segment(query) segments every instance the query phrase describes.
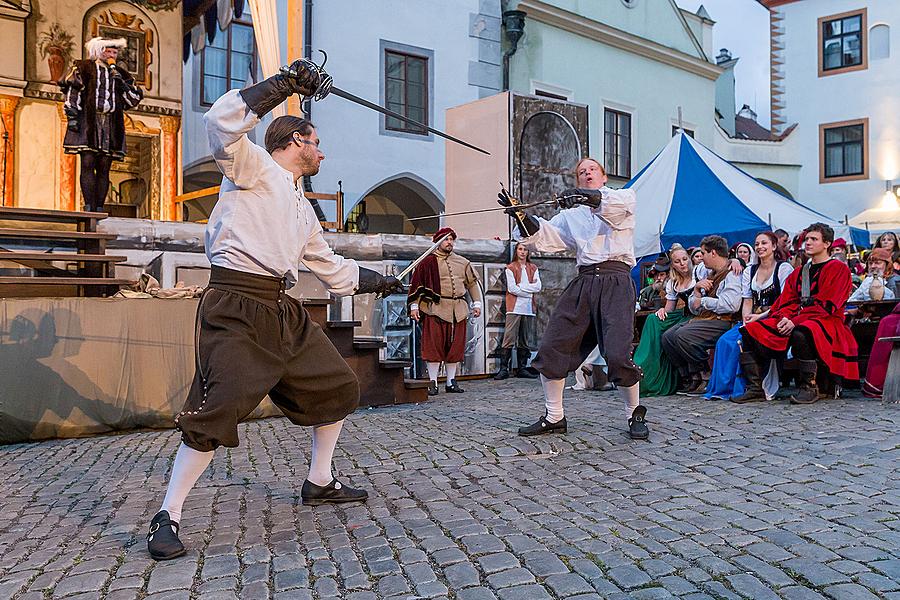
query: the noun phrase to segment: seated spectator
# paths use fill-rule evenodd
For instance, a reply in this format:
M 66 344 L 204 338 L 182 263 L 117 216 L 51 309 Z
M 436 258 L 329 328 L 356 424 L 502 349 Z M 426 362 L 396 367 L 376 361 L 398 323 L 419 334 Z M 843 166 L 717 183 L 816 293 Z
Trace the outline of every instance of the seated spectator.
M 653 310 L 658 309 L 665 304 L 666 284 L 669 277 L 669 272 L 670 266 L 668 257 L 659 257 L 649 271 L 649 275 L 652 279 L 652 283 L 641 290 L 639 294 L 638 304 L 641 310 Z
M 893 342 L 885 341 L 877 341 L 882 338 L 900 336 L 900 304 L 897 304 L 892 312 L 880 320 L 872 349 L 869 358 L 862 392 L 869 397 L 882 397 L 890 355 L 893 348 Z
M 743 272 L 742 281 L 742 319 L 744 323 L 751 322 L 767 315 L 768 311 L 778 298 L 788 277 L 793 270 L 778 242 L 777 238 L 773 232 L 762 232 L 756 236 L 755 248 L 750 267 Z M 708 398 L 734 399 L 743 395 L 745 387 L 739 358 L 741 350 L 740 323 L 719 338 L 715 348 L 713 368 L 705 395 Z M 767 392 L 767 396 L 773 396 L 778 387 L 777 366 L 773 360 L 769 368 L 771 387 Z
M 730 258 L 738 260 L 745 267 L 750 264 L 750 261 L 753 254 L 753 250 L 749 244 L 741 242 L 733 246 L 729 254 Z
M 878 236 L 873 246 L 873 249 L 882 248 L 892 254 L 896 252 L 900 251 L 900 241 L 895 233 L 888 231 L 890 232 L 885 232 Z
M 704 238 L 701 243 L 704 265 L 709 271 L 706 277 L 696 283 L 687 304 L 689 311 L 696 316 L 689 321 L 673 326 L 662 335 L 662 346 L 668 358 L 678 370 L 681 380 L 678 392 L 689 394 L 698 392 L 704 388 L 702 373 L 708 369 L 709 350 L 714 347 L 719 337 L 731 328 L 741 304 L 741 277 L 733 272 L 728 257 L 728 242 L 720 236 L 712 235 Z
M 826 224 L 814 223 L 804 233 L 805 252 L 811 260 L 790 275 L 781 294 L 767 317 L 748 322 L 741 329 L 743 351 L 740 358 L 747 387 L 745 392 L 737 401 L 742 403 L 765 400 L 765 394 L 762 388 L 762 373 L 772 358 L 782 358 L 789 348 L 798 361 L 801 378 L 799 393 L 792 397 L 792 403 L 805 404 L 816 402 L 819 398 L 817 378 L 822 363 L 821 374 L 828 372 L 835 378 L 858 379 L 857 344 L 844 319 L 844 308 L 851 289 L 849 270 L 843 263 L 831 259 L 830 247 L 834 239 L 833 229 Z
M 640 383 L 640 396 L 661 396 L 674 394 L 678 383 L 678 374 L 663 352 L 661 346 L 661 340 L 663 333 L 672 327 L 690 319 L 691 315 L 685 309 L 695 284 L 692 275 L 692 266 L 688 252 L 681 245 L 673 245 L 669 253 L 669 257 L 671 265 L 665 287 L 666 304 L 654 314 L 648 316 L 643 327 L 639 344 L 635 352 L 633 360 L 643 370 L 643 377 Z
M 893 262 L 890 253 L 884 248 L 877 247 L 868 254 L 867 261 L 867 275 L 858 288 L 849 297 L 849 302 L 855 302 L 875 300 L 893 300 L 896 296 L 895 290 L 896 278 L 893 273 Z

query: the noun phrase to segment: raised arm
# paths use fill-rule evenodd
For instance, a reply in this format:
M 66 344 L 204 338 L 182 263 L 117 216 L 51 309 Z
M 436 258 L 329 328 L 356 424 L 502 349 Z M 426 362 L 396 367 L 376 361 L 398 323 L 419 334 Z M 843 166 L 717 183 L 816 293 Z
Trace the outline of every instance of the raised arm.
M 312 95 L 318 84 L 318 75 L 312 73 L 304 67 L 301 61 L 295 61 L 290 68 L 295 75 L 278 74 L 248 88 L 228 91 L 216 101 L 204 117 L 212 155 L 222 173 L 238 187 L 246 189 L 254 184 L 268 155 L 265 150 L 251 142 L 246 134 L 257 125 L 262 117 L 293 94 Z

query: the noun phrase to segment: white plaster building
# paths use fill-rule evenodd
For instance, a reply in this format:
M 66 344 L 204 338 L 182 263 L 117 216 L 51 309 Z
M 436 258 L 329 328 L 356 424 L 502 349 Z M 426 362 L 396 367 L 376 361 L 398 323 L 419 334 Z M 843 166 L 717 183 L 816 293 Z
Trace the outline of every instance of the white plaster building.
M 405 0 L 318 2 L 305 1 L 304 11 L 305 45 L 317 63 L 323 56 L 314 50 L 321 48 L 329 54 L 326 69 L 333 77 L 337 86 L 372 101 L 402 111 L 415 118 L 424 117 L 428 125 L 443 130 L 445 109 L 498 92 L 501 84 L 500 0 L 463 0 L 415 2 Z M 440 213 L 444 203 L 444 139 L 431 134 L 409 131 L 408 127 L 334 95 L 311 105 L 311 118 L 317 127 L 326 158 L 318 175 L 311 179 L 314 191 L 333 194 L 340 184 L 345 196 L 344 213 L 354 220 L 361 209 L 360 201 L 364 199 L 369 232 L 413 233 L 420 230 L 403 217 Z M 213 80 L 208 67 L 205 84 L 201 86 L 205 50 L 191 55 L 184 69 L 185 191 L 208 185 L 219 178 L 211 161 L 201 118 L 207 108 L 201 96 Z M 278 0 L 279 23 L 288 23 L 286 12 L 300 0 Z M 281 29 L 281 62 L 289 63 L 287 31 Z M 245 57 L 232 36 L 227 56 Z M 241 87 L 246 79 L 244 67 L 230 87 Z M 329 220 L 334 219 L 333 205 L 322 203 Z M 260 141 L 264 135 L 265 121 L 255 134 Z M 220 31 L 216 43 L 229 38 Z M 253 76 L 262 78 L 258 68 Z
M 900 21 L 900 3 L 893 0 L 758 0 L 771 11 L 772 130 L 777 135 L 793 124 L 798 124 L 790 138 L 796 137 L 799 162 L 803 165 L 799 177 L 799 201 L 840 220 L 884 203 L 886 190 L 892 191 L 900 182 L 900 56 L 898 52 Z

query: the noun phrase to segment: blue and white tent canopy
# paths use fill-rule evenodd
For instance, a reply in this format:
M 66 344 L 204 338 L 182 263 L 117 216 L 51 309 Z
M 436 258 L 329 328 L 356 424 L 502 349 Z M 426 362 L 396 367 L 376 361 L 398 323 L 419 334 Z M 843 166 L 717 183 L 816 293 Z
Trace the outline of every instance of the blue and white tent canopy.
M 654 159 L 625 186 L 634 189 L 637 195 L 635 239 L 635 257 L 653 256 L 677 242 L 686 247 L 697 245 L 704 236 L 714 234 L 723 235 L 731 245 L 738 242 L 753 243 L 756 234 L 771 227 L 784 229 L 794 235 L 813 222 L 823 222 L 835 229 L 835 236 L 854 241 L 858 244 L 868 245 L 867 231 L 850 227 L 783 196 L 720 157 L 691 137 L 679 131 Z

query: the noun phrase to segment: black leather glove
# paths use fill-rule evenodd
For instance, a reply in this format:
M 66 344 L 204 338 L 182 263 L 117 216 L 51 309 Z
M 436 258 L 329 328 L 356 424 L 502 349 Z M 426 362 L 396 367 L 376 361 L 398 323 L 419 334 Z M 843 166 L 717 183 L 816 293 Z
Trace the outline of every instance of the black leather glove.
M 287 81 L 294 93 L 300 94 L 305 97 L 312 96 L 316 91 L 321 80 L 320 71 L 316 68 L 310 68 L 310 62 L 303 60 L 296 60 L 288 66 L 282 68 L 280 73 Z
M 586 205 L 592 208 L 598 208 L 602 200 L 602 193 L 598 190 L 593 190 L 577 188 L 569 188 L 561 193 L 557 198 L 558 203 L 562 208 L 567 209 L 572 208 L 577 205 Z
M 280 73 L 266 79 L 257 84 L 243 89 L 240 93 L 246 104 L 260 117 L 268 113 L 293 94 L 300 94 L 304 96 L 310 96 L 314 93 L 319 82 L 320 75 L 310 70 L 305 62 L 299 60 L 294 62 L 289 66 L 283 67 Z
M 504 212 L 510 216 L 515 222 L 520 233 L 524 237 L 529 237 L 537 233 L 540 227 L 539 221 L 534 217 L 525 213 L 520 209 L 516 209 L 506 189 L 502 189 L 498 196 L 498 203 L 507 208 Z
M 396 277 L 390 276 L 386 277 L 375 271 L 363 267 L 359 267 L 359 285 L 354 295 L 374 293 L 380 297 L 384 297 L 396 293 L 401 293 L 406 291 L 404 286 Z

